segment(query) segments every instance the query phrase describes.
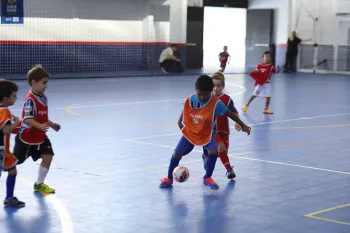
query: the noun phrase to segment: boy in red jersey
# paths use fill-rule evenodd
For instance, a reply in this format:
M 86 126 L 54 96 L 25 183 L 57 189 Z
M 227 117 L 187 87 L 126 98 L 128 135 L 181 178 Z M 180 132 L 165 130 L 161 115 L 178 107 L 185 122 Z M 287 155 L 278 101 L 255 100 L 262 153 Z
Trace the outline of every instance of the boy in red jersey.
M 216 133 L 216 140 L 218 148 L 218 155 L 222 163 L 225 167 L 227 171 L 226 176 L 230 179 L 235 179 L 236 175 L 233 169 L 233 166 L 231 166 L 227 152 L 229 147 L 229 135 L 230 133 L 228 117 L 226 116 L 217 116 Z M 226 107 L 238 117 L 238 112 L 235 107 L 233 102 L 229 95 L 222 93 L 225 86 L 225 78 L 223 72 L 217 72 L 212 75 L 212 79 L 214 84 L 213 93 L 216 96 L 224 103 Z M 207 151 L 204 151 L 202 156 L 204 163 L 204 167 L 206 168 L 205 164 L 207 156 Z M 236 123 L 235 127 L 239 132 L 241 129 L 240 125 Z
M 214 170 L 217 158 L 217 148 L 215 126 L 217 116 L 226 116 L 235 121 L 242 127 L 242 131 L 250 135 L 250 128 L 247 126 L 214 95 L 212 93 L 214 85 L 210 76 L 202 75 L 197 78 L 196 84 L 195 82 L 196 93 L 186 98 L 182 114 L 180 116 L 178 123 L 182 133 L 182 136 L 177 145 L 174 151 L 169 164 L 167 177 L 162 178 L 161 181 L 160 188 L 166 188 L 172 186 L 173 182 L 173 171 L 178 165 L 183 156 L 187 155 L 193 150 L 194 146 L 202 146 L 204 150 L 208 151 L 208 157 L 206 161 L 206 172 L 203 178 L 203 184 L 208 186 L 212 189 L 216 190 L 220 188 L 211 177 Z
M 8 174 L 6 182 L 6 196 L 3 204 L 7 207 L 21 207 L 25 206 L 25 202 L 19 201 L 14 195 L 14 191 L 17 172 L 14 168 L 18 161 L 14 155 L 10 151 L 10 135 L 16 128 L 19 125 L 20 121 L 17 117 L 11 115 L 11 113 L 8 107 L 14 104 L 17 99 L 18 86 L 14 83 L 8 80 L 1 79 L 0 82 L 0 177 L 1 175 L 1 170 L 8 171 Z
M 47 87 L 50 76 L 45 69 L 42 68 L 41 65 L 37 65 L 30 70 L 27 75 L 28 82 L 31 88 L 26 97 L 22 112 L 22 122 L 16 137 L 15 139 L 14 154 L 18 160 L 18 164 L 23 163 L 29 156 L 35 161 L 42 157 L 42 161 L 39 167 L 38 178 L 34 185 L 34 190 L 39 192 L 50 193 L 54 193 L 56 190 L 43 183 L 48 173 L 54 153 L 52 147 L 51 143 L 46 134 L 49 127 L 55 130 L 56 132 L 60 130 L 60 125 L 56 123 L 51 122 L 48 117 L 48 102 L 47 98 L 44 94 Z
M 269 108 L 270 101 L 271 97 L 271 87 L 270 80 L 273 72 L 278 72 L 278 68 L 276 68 L 272 65 L 270 63 L 272 59 L 272 55 L 270 51 L 266 51 L 264 54 L 263 59 L 263 63 L 259 64 L 254 72 L 263 77 L 263 83 L 259 84 L 257 82 L 255 83 L 256 87 L 254 92 L 252 96 L 250 98 L 248 102 L 248 103 L 243 106 L 243 111 L 245 112 L 247 111 L 250 104 L 257 96 L 266 98 L 266 102 L 264 112 L 266 114 L 273 114 L 273 113 Z
M 225 45 L 223 49 L 224 51 L 219 54 L 220 68 L 221 68 L 220 71 L 223 72 L 225 71 L 226 66 L 227 62 L 229 65 L 229 60 L 231 57 L 227 51 L 228 47 L 226 46 Z

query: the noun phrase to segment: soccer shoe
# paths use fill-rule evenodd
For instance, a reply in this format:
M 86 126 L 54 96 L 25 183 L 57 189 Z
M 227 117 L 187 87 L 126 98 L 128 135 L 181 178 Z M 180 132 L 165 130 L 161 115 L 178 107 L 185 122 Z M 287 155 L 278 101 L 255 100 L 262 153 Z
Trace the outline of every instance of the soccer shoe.
M 162 178 L 161 181 L 160 179 L 161 183 L 159 187 L 160 188 L 166 188 L 172 186 L 173 182 L 173 180 L 172 180 L 167 177 L 164 177 L 166 178 Z
M 226 175 L 228 179 L 233 179 L 237 176 L 236 175 L 234 171 L 232 166 L 228 171 L 227 169 Z
M 265 109 L 263 113 L 266 114 L 273 114 L 273 112 L 271 110 L 267 109 L 266 110 Z
M 25 205 L 25 203 L 21 201 L 20 201 L 15 197 L 13 197 L 13 198 L 9 200 L 7 199 L 4 200 L 4 203 L 5 207 L 24 207 Z
M 218 190 L 219 188 L 219 187 L 212 178 L 203 178 L 203 184 L 208 186 L 212 189 L 214 190 Z
M 202 157 L 204 165 L 204 170 L 206 170 L 206 159 L 207 159 L 205 154 L 203 152 Z
M 242 109 L 244 113 L 245 112 L 247 111 L 249 106 L 248 105 L 244 105 Z
M 35 182 L 34 187 L 34 191 L 38 192 L 49 193 L 55 193 L 55 189 L 54 189 L 43 183 L 42 183 L 38 185 Z

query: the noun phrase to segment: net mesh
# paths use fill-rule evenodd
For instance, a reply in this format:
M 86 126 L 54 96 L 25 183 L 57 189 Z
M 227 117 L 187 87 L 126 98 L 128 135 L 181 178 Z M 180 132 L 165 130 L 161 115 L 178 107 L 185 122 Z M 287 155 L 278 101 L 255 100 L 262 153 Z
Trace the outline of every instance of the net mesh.
M 25 73 L 34 65 L 40 63 L 51 72 L 79 72 L 102 71 L 149 70 L 158 68 L 158 60 L 160 52 L 167 46 L 169 39 L 169 6 L 157 6 L 155 14 L 151 1 L 138 0 L 126 1 L 109 1 L 81 0 L 23 0 L 24 10 L 24 23 L 19 25 L 11 24 L 0 24 L 0 58 L 1 62 L 0 73 Z M 152 18 L 152 24 L 148 26 L 150 14 Z

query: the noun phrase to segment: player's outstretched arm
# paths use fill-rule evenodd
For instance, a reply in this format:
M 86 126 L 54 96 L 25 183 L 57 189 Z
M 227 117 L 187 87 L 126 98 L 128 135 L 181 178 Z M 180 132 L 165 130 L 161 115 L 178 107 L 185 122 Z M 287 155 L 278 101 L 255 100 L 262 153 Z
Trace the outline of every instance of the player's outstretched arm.
M 48 122 L 50 127 L 56 131 L 57 133 L 61 128 L 61 126 L 60 125 L 49 120 Z
M 237 115 L 233 112 L 229 110 L 227 112 L 227 116 L 231 119 L 237 123 L 241 126 L 243 132 L 246 132 L 249 136 L 250 134 L 251 128 L 244 124 Z

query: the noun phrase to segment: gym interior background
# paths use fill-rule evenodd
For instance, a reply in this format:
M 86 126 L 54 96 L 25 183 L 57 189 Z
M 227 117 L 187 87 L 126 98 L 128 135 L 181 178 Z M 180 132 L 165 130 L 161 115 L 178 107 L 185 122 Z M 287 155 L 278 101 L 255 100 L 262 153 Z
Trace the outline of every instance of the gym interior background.
M 108 72 L 113 75 L 123 71 L 140 71 L 153 73 L 159 69 L 158 59 L 161 52 L 170 42 L 179 44 L 182 62 L 188 70 L 200 69 L 217 65 L 217 55 L 225 44 L 229 46 L 233 59 L 231 63 L 232 72 L 241 72 L 243 67 L 254 67 L 261 59 L 262 51 L 270 50 L 274 52 L 274 64 L 284 66 L 287 38 L 291 31 L 296 30 L 300 38 L 313 40 L 301 45 L 296 70 L 308 72 L 350 73 L 349 53 L 350 31 L 349 0 L 240 0 L 233 1 L 225 0 L 131 0 L 105 0 L 101 1 L 85 0 L 25 0 L 23 4 L 23 23 L 0 24 L 0 74 L 23 74 L 34 65 L 40 63 L 53 73 L 103 72 Z M 210 42 L 215 35 L 216 43 Z M 223 12 L 212 15 L 212 11 Z M 232 15 L 228 19 L 225 15 Z

